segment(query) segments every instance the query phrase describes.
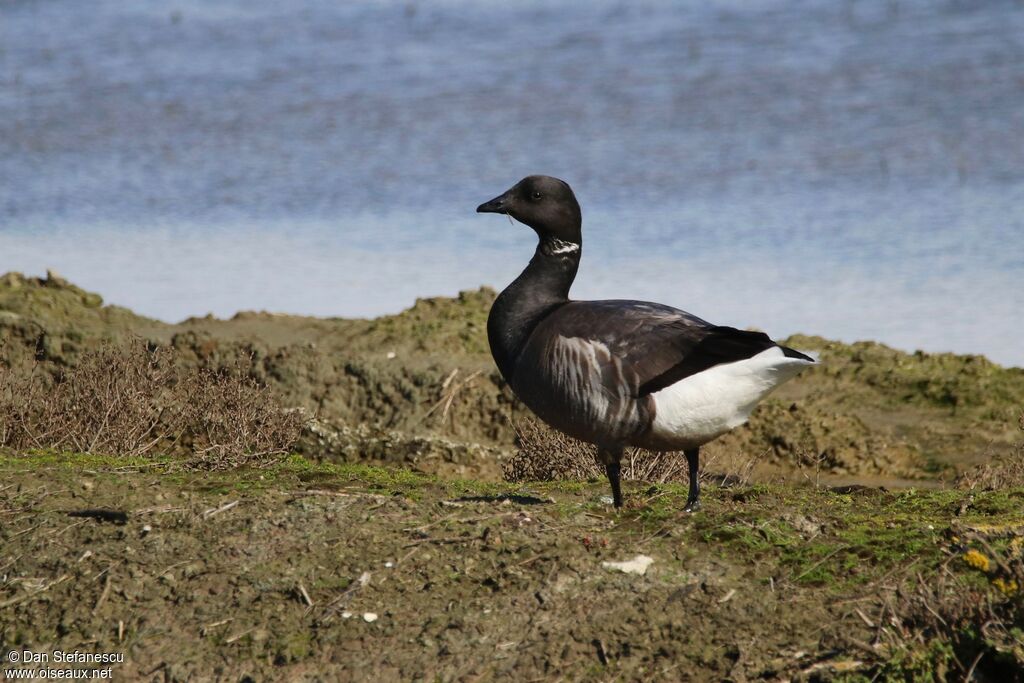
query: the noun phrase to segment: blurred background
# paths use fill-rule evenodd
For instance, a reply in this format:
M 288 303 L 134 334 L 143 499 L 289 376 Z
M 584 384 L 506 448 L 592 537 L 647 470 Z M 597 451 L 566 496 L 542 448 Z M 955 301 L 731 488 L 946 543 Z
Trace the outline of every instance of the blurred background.
M 0 270 L 42 274 L 48 267 L 112 302 L 164 320 L 250 309 L 345 317 L 397 312 L 418 298 L 509 283 L 533 253 L 532 231 L 473 209 L 529 173 L 555 174 L 573 185 L 584 209 L 585 258 L 573 294 L 579 298 L 644 298 L 675 305 L 720 324 L 760 327 L 776 337 L 802 331 L 844 340 L 873 339 L 904 349 L 982 353 L 1007 366 L 1024 361 L 1024 3 L 933 0 L 652 2 L 606 0 L 361 2 L 3 0 L 0 4 Z

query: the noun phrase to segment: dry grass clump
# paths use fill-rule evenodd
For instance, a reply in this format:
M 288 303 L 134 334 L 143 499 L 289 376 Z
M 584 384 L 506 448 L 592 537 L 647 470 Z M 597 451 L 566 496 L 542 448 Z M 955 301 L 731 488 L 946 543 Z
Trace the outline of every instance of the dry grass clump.
M 191 454 L 190 461 L 200 467 L 216 469 L 241 466 L 260 466 L 271 464 L 292 451 L 308 421 L 301 410 L 284 408 L 274 393 L 247 375 L 248 361 L 241 361 L 236 366 L 223 370 L 198 369 L 187 373 L 180 386 L 181 396 L 190 398 L 181 413 L 181 424 L 178 433 Z
M 19 450 L 35 448 L 69 451 L 137 455 L 148 453 L 166 437 L 162 422 L 165 411 L 161 405 L 173 386 L 175 374 L 167 350 L 156 350 L 150 353 L 123 352 L 107 345 L 93 352 L 84 353 L 77 367 L 55 369 L 38 363 L 0 368 L 0 445 Z
M 503 463 L 503 473 L 505 480 L 510 482 L 602 479 L 606 476 L 604 468 L 597 459 L 597 451 L 595 446 L 574 439 L 535 420 L 527 418 L 514 423 L 517 451 Z M 661 483 L 672 481 L 688 482 L 688 469 L 684 455 L 676 452 L 657 453 L 641 449 L 628 449 L 622 461 L 622 478 Z
M 38 449 L 134 456 L 158 453 L 180 455 L 189 467 L 213 469 L 266 463 L 288 453 L 298 438 L 305 420 L 299 412 L 286 410 L 272 393 L 249 377 L 247 363 L 220 370 L 187 368 L 175 362 L 175 350 L 138 341 L 122 346 L 108 344 L 82 352 L 73 367 L 0 364 L 0 446 L 15 450 Z
M 957 477 L 955 484 L 957 488 L 973 490 L 993 490 L 1007 488 L 1024 487 L 1024 441 L 1021 441 L 1011 452 L 996 457 L 990 462 L 979 465 L 964 472 Z M 1024 412 L 1019 419 L 1020 430 L 1024 433 Z
M 957 488 L 973 490 L 993 490 L 1005 488 L 1024 487 L 1024 446 L 1020 446 L 1013 452 L 1005 455 L 999 456 L 991 462 L 976 466 L 964 472 L 957 477 L 955 484 Z

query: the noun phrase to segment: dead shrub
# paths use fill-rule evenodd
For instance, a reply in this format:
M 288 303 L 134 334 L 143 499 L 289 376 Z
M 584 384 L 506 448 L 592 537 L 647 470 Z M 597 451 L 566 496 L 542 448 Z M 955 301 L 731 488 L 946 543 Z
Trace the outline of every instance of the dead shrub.
M 94 351 L 83 353 L 77 366 L 54 368 L 37 363 L 27 366 L 0 370 L 0 444 L 15 449 L 30 448 L 137 455 L 148 453 L 166 438 L 166 405 L 174 383 L 175 371 L 165 350 L 123 350 L 110 346 L 103 346 Z
M 955 486 L 960 489 L 979 490 L 992 490 L 1006 488 L 1024 487 L 1024 439 L 1011 452 L 997 456 L 991 461 L 971 468 L 960 474 L 955 481 Z M 1024 433 L 1024 412 L 1019 419 L 1020 430 Z
M 179 455 L 189 467 L 218 469 L 242 464 L 261 464 L 290 452 L 305 421 L 299 412 L 285 410 L 268 389 L 250 378 L 245 362 L 223 370 L 188 368 L 176 362 L 175 350 L 138 341 L 122 346 L 107 344 L 81 353 L 75 366 L 0 364 L 0 446 L 15 450 L 38 449 L 136 456 L 158 453 Z
M 604 468 L 597 459 L 596 447 L 572 438 L 533 419 L 527 418 L 513 423 L 516 435 L 517 452 L 503 462 L 503 474 L 508 482 L 603 479 L 606 475 Z M 628 449 L 622 461 L 622 478 L 659 483 L 688 481 L 688 469 L 684 455 L 677 452 L 656 453 L 642 449 Z
M 1024 487 L 1024 446 L 1020 446 L 1012 453 L 999 456 L 991 462 L 976 466 L 960 474 L 955 481 L 955 486 L 960 489 L 979 490 L 992 490 L 1006 488 Z
M 187 374 L 179 386 L 182 396 L 189 398 L 182 411 L 182 438 L 191 453 L 190 462 L 199 467 L 220 468 L 269 464 L 288 454 L 295 445 L 307 420 L 301 411 L 285 409 L 267 387 L 258 383 L 246 374 L 248 363 L 240 361 L 235 367 L 219 371 L 200 369 Z

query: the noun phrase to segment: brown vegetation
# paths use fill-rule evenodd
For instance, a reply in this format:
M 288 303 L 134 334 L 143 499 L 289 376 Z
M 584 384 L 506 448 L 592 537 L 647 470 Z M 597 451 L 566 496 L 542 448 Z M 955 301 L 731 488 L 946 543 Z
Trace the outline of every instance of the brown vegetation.
M 598 461 L 595 447 L 567 436 L 531 418 L 515 421 L 517 451 L 503 462 L 503 473 L 505 480 L 510 482 L 571 480 L 584 481 L 605 478 L 604 468 Z M 688 478 L 688 469 L 682 453 L 658 453 L 640 449 L 628 449 L 622 461 L 622 475 L 624 479 L 661 483 L 672 481 L 686 482 Z
M 597 459 L 596 447 L 563 434 L 532 418 L 514 420 L 516 451 L 502 462 L 504 480 L 511 482 L 572 480 L 577 481 L 603 480 L 606 475 L 603 467 Z M 675 482 L 688 483 L 689 472 L 683 452 L 655 452 L 639 448 L 628 448 L 622 460 L 622 475 L 623 479 L 657 483 Z M 700 473 L 700 480 L 722 486 L 749 483 L 758 463 L 767 453 L 752 457 L 724 457 L 721 449 L 703 452 Z
M 157 453 L 182 455 L 190 467 L 217 469 L 244 464 L 262 464 L 288 453 L 297 440 L 305 420 L 299 412 L 286 410 L 271 392 L 249 377 L 244 362 L 223 370 L 184 367 L 175 362 L 175 350 L 135 341 L 124 345 L 105 344 L 82 352 L 74 367 L 0 364 L 0 446 L 16 450 L 36 449 L 141 456 Z
M 955 483 L 958 488 L 974 490 L 991 490 L 1018 487 L 1024 487 L 1024 439 L 1012 451 L 994 455 L 990 460 L 965 471 L 958 476 Z M 1024 434 L 1024 412 L 1019 417 L 1018 423 L 1022 434 Z

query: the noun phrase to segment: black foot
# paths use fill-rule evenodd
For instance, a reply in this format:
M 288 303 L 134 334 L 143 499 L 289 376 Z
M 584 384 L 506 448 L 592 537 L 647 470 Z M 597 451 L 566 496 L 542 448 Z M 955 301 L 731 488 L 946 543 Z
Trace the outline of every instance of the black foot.
M 621 508 L 623 504 L 623 500 L 621 491 L 620 468 L 620 463 L 616 463 L 606 464 L 606 472 L 612 488 L 613 496 L 613 503 L 615 508 Z
M 689 477 L 689 489 L 688 498 L 685 511 L 690 513 L 698 511 L 701 507 L 699 498 L 700 494 L 699 477 L 699 448 L 695 448 L 684 452 L 688 463 Z

